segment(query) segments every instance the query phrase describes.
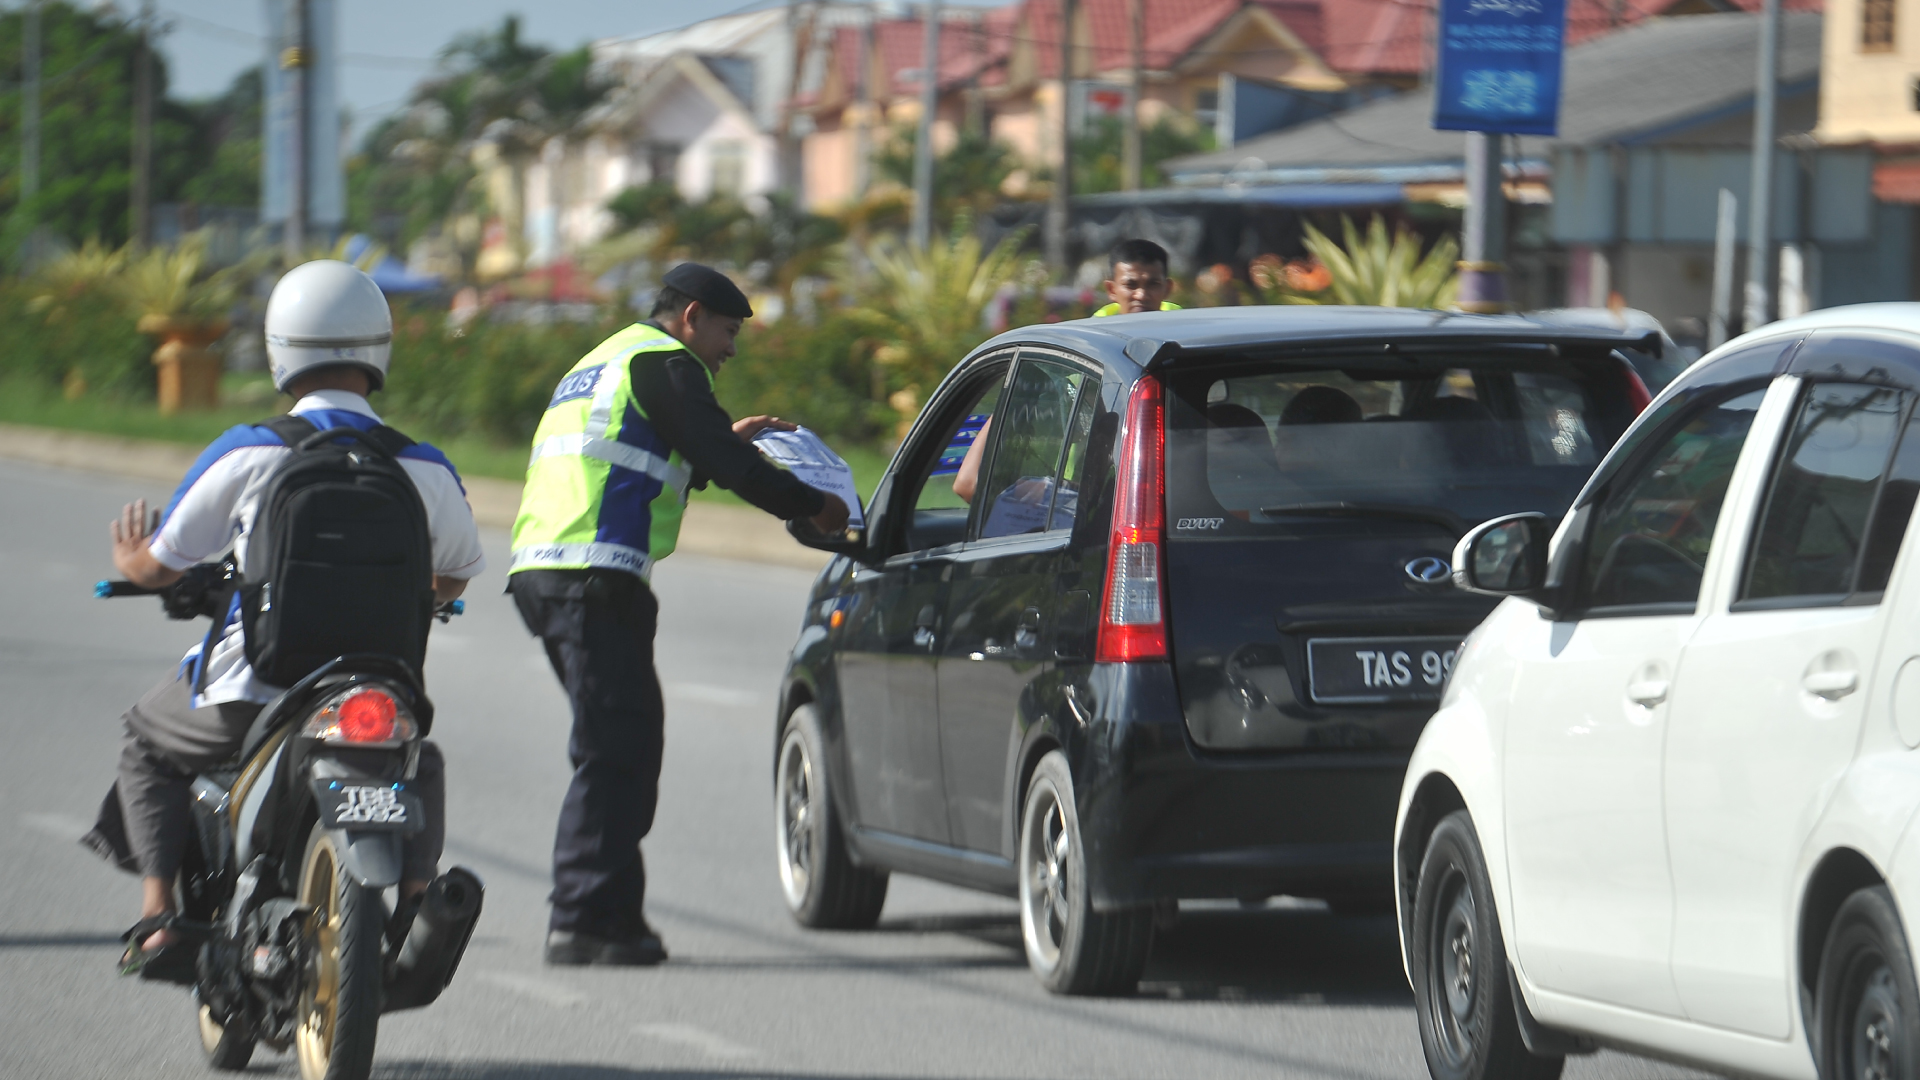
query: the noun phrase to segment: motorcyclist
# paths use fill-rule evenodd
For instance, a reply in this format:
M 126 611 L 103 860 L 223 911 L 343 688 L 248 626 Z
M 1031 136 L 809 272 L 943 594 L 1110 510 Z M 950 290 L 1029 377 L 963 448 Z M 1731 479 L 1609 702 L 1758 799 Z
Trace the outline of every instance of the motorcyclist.
M 142 878 L 141 914 L 120 965 L 126 975 L 154 965 L 191 971 L 194 958 L 164 921 L 174 910 L 175 885 L 190 831 L 189 791 L 194 775 L 235 755 L 254 717 L 283 690 L 256 677 L 246 658 L 242 624 L 234 604 L 221 628 L 187 653 L 179 667 L 128 710 L 116 782 L 85 844 Z M 321 429 L 342 427 L 369 430 L 380 424 L 366 397 L 383 385 L 389 364 L 392 326 L 386 299 L 370 277 L 347 263 L 322 259 L 296 267 L 280 280 L 269 299 L 265 329 L 274 387 L 296 399 L 291 411 Z M 114 565 L 127 580 L 146 588 L 164 587 L 229 546 L 243 575 L 260 497 L 274 469 L 291 452 L 281 438 L 265 427 L 240 425 L 219 436 L 195 461 L 164 512 L 149 512 L 144 499 L 128 505 L 110 525 Z M 443 453 L 419 443 L 398 454 L 426 509 L 437 600 L 452 600 L 485 567 L 477 530 L 458 475 Z M 407 842 L 401 893 L 404 902 L 420 894 L 435 875 L 444 835 L 442 757 L 429 741 L 422 746 L 415 789 L 426 803 L 428 828 Z

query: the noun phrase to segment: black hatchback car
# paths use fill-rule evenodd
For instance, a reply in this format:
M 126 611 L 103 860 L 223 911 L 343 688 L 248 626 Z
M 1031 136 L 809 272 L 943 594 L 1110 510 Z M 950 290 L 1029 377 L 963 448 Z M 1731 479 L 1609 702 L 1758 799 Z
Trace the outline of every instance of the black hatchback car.
M 1453 588 L 1447 557 L 1467 525 L 1521 510 L 1560 516 L 1593 468 L 1649 398 L 1621 350 L 1658 350 L 1657 335 L 1552 325 L 1522 319 L 1374 308 L 1264 307 L 1134 315 L 1030 327 L 1000 335 L 960 362 L 931 397 L 874 494 L 863 537 L 815 544 L 838 553 L 818 578 L 780 695 L 775 782 L 779 871 L 791 912 L 805 926 L 857 928 L 875 924 L 893 871 L 1019 897 L 1027 958 L 1044 985 L 1059 992 L 1120 992 L 1139 981 L 1159 910 L 1183 898 L 1320 897 L 1342 910 L 1392 911 L 1390 844 L 1403 770 L 1464 638 L 1494 602 Z

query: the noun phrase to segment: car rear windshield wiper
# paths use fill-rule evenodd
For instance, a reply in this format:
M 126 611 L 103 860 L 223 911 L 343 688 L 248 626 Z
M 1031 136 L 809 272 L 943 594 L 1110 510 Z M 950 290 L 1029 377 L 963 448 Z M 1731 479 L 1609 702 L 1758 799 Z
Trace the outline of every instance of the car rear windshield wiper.
M 1461 518 L 1451 512 L 1437 508 L 1381 503 L 1335 502 L 1313 502 L 1262 508 L 1259 513 L 1270 516 L 1339 517 L 1369 517 L 1405 520 L 1438 525 L 1457 538 L 1465 533 L 1467 526 Z

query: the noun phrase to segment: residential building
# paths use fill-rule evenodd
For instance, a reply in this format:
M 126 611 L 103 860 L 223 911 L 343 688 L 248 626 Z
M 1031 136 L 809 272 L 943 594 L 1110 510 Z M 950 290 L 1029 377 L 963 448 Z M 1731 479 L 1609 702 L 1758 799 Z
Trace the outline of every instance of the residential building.
M 1567 50 L 1559 136 L 1508 141 L 1507 191 L 1515 200 L 1510 289 L 1524 306 L 1599 305 L 1618 297 L 1672 324 L 1709 316 L 1717 194 L 1723 187 L 1746 203 L 1759 18 L 1740 12 L 1647 21 Z M 1330 209 L 1427 221 L 1463 200 L 1464 148 L 1461 134 L 1431 129 L 1432 94 L 1419 91 L 1251 141 L 1228 152 L 1196 155 L 1170 163 L 1176 188 L 1154 193 L 1166 213 L 1182 198 L 1199 208 L 1234 205 L 1294 216 Z M 1790 263 L 1803 271 L 1788 307 L 1908 298 L 1912 271 L 1910 208 L 1871 197 L 1871 154 L 1845 145 L 1816 147 L 1807 137 L 1821 111 L 1822 17 L 1818 12 L 1788 12 L 1783 29 L 1779 121 L 1784 150 L 1777 156 L 1771 229 L 1774 240 L 1794 247 Z M 1298 225 L 1289 219 L 1268 227 L 1270 235 Z M 1745 209 L 1736 218 L 1744 244 Z

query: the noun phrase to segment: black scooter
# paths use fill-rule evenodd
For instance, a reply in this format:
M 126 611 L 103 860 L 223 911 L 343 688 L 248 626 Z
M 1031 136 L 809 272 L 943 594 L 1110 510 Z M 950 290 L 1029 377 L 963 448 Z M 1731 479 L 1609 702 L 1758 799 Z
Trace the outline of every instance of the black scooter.
M 411 914 L 392 918 L 382 893 L 401 882 L 403 838 L 423 828 L 424 802 L 408 790 L 434 710 L 412 665 L 389 656 L 358 654 L 338 657 L 313 672 L 261 710 L 235 759 L 194 779 L 192 803 L 196 828 L 181 871 L 179 914 L 135 930 L 142 935 L 164 924 L 198 949 L 193 972 L 174 972 L 197 996 L 201 1043 L 214 1069 L 243 1070 L 258 1043 L 297 1053 L 303 1080 L 364 1080 L 371 1071 L 379 1017 L 384 1013 L 428 1005 L 449 985 L 480 914 L 484 885 L 472 871 L 456 867 L 433 881 Z M 229 564 L 197 566 L 174 584 L 154 591 L 118 581 L 96 584 L 96 596 L 159 595 L 171 618 L 224 617 L 234 572 Z M 441 623 L 465 608 L 455 600 L 435 609 Z

